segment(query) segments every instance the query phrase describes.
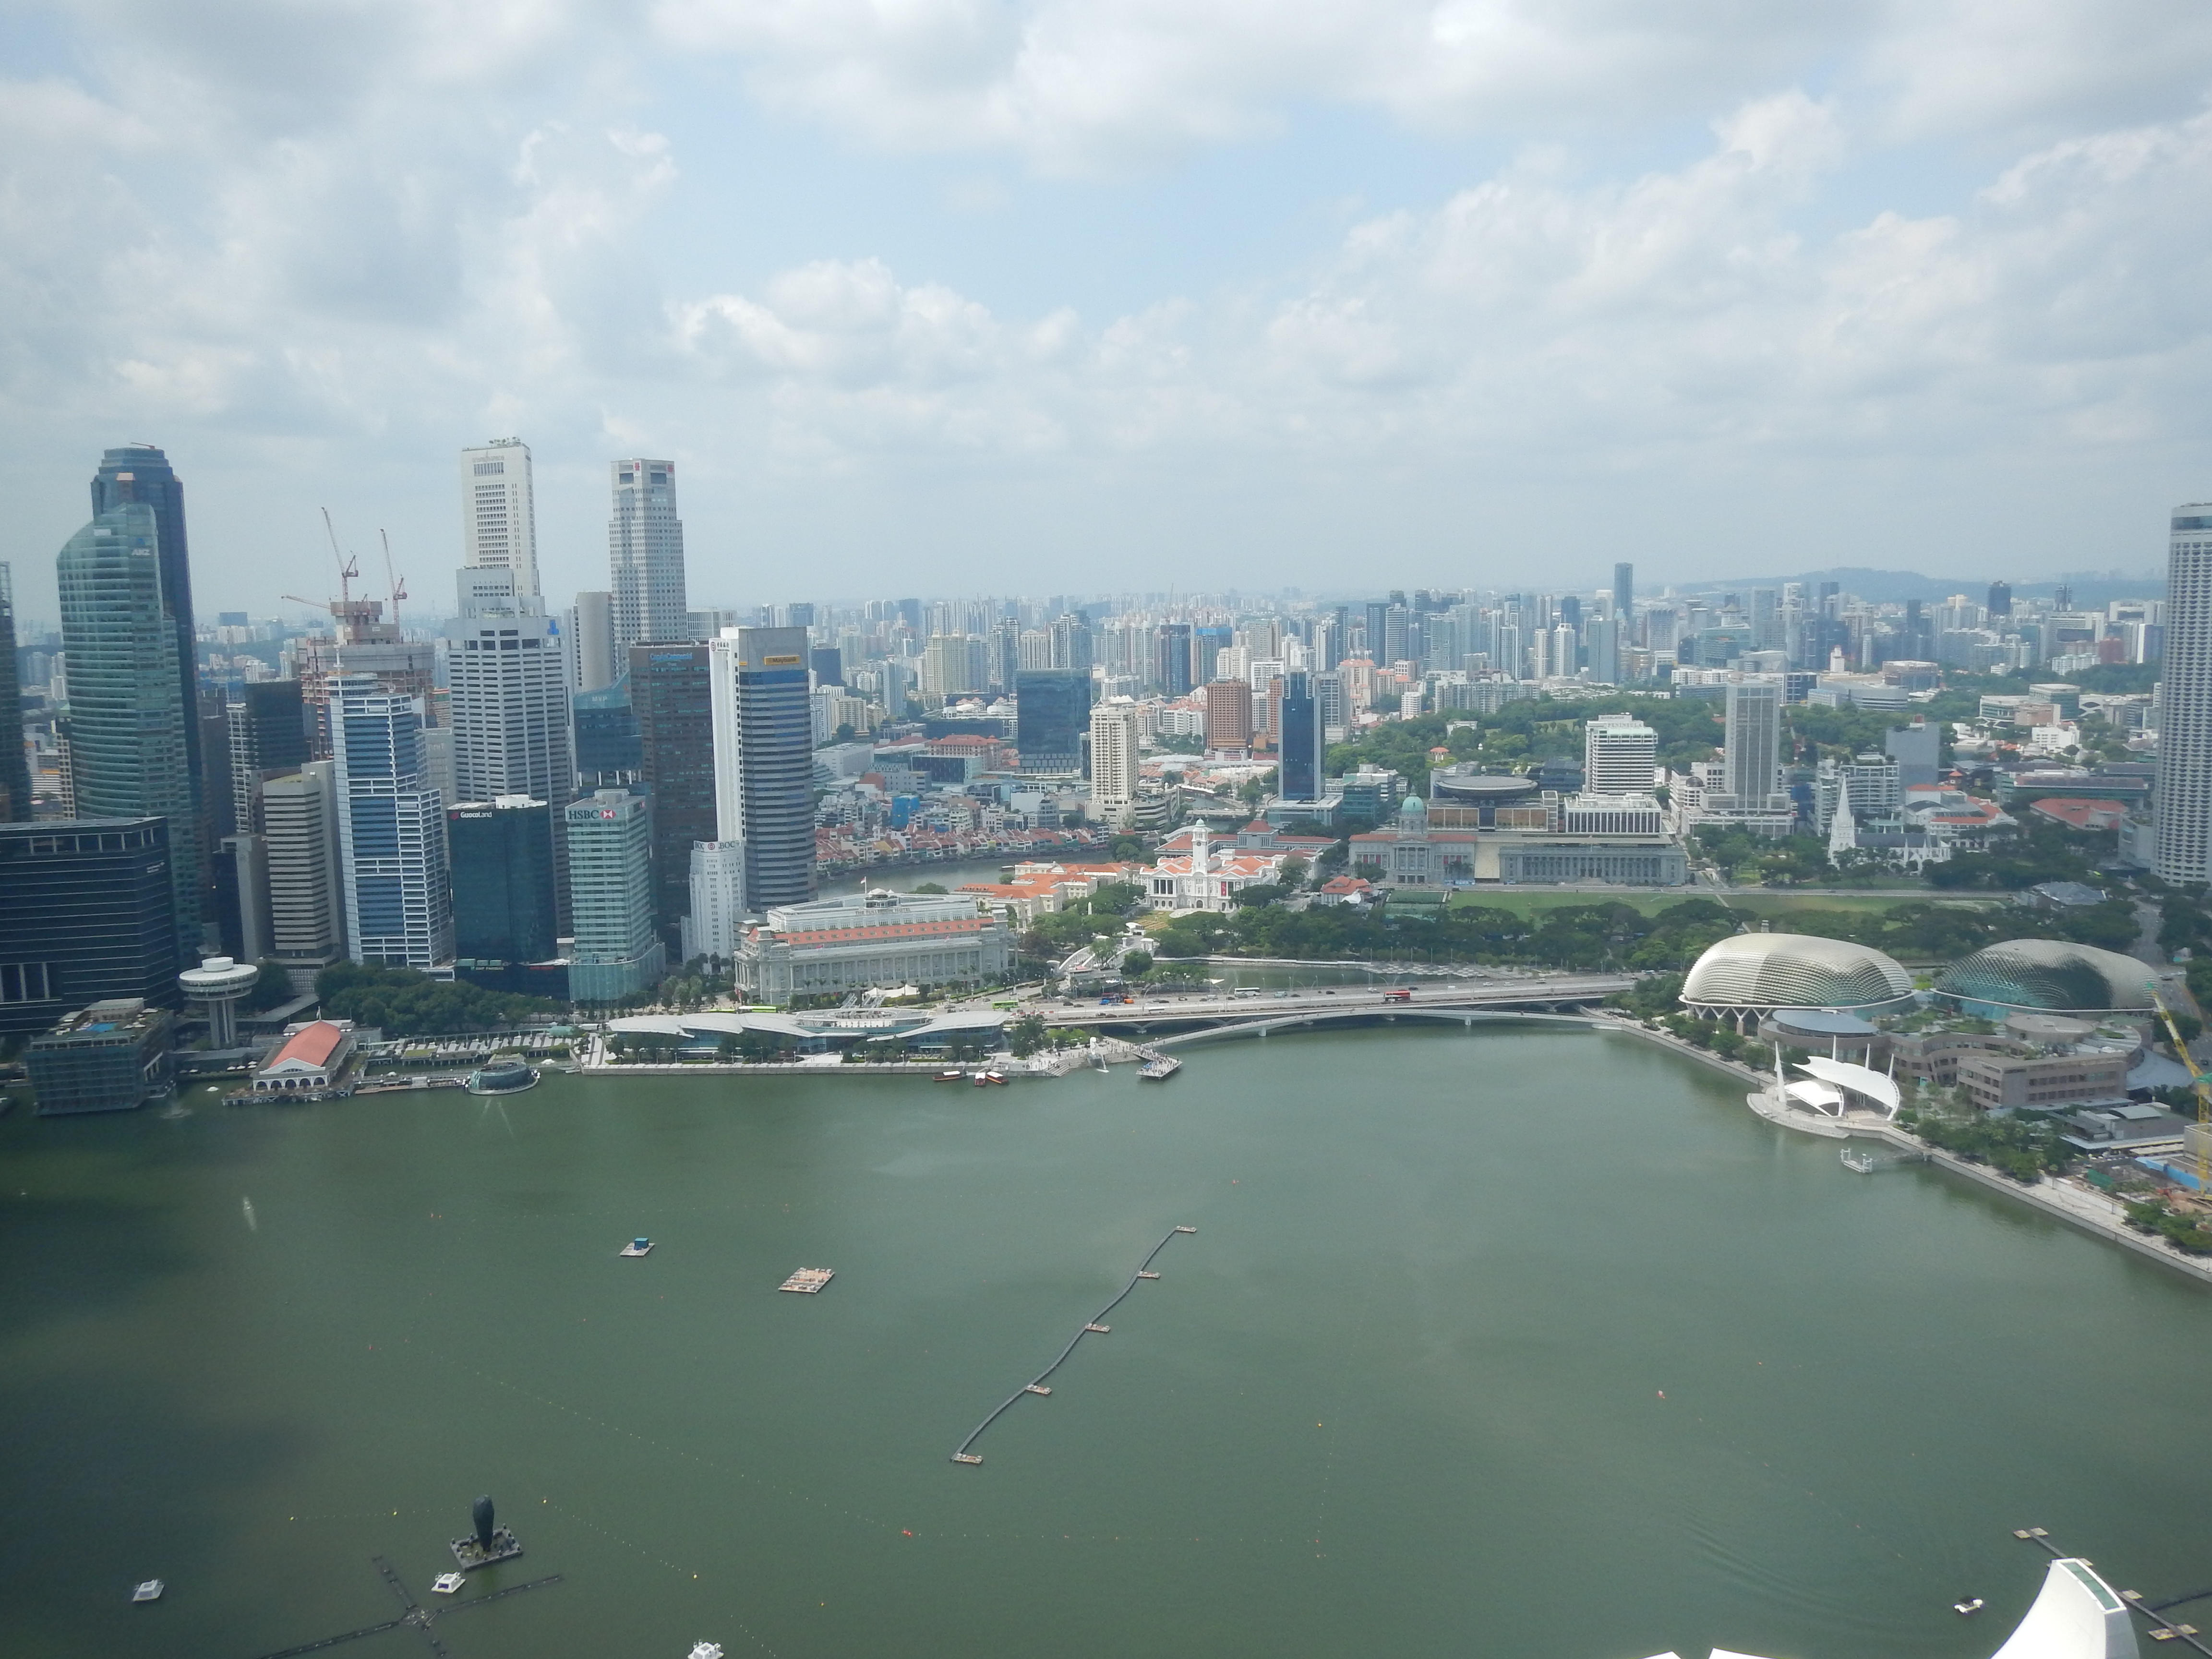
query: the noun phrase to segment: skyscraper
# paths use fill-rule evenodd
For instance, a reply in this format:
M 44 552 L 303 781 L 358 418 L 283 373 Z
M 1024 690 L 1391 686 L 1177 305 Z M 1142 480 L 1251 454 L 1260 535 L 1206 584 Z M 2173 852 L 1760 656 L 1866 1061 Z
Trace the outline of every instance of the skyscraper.
M 540 592 L 535 546 L 532 452 L 519 438 L 507 438 L 460 451 L 463 526 L 462 562 L 467 566 L 508 570 L 514 574 L 517 592 L 533 596 Z
M 716 839 L 743 843 L 743 905 L 749 913 L 811 900 L 815 892 L 811 728 L 806 631 L 797 629 L 734 629 L 713 643 L 713 713 L 716 813 Z
M 1176 697 L 1188 695 L 1194 685 L 1192 629 L 1189 623 L 1159 623 L 1156 634 L 1152 678 L 1155 687 L 1164 696 Z M 1206 672 L 1210 675 L 1212 665 L 1206 665 Z
M 0 719 L 0 822 L 30 820 L 33 817 L 33 792 L 29 772 L 17 665 L 16 641 L 10 567 L 0 562 L 0 710 L 5 713 Z
M 1017 674 L 1017 749 L 1024 772 L 1072 773 L 1081 769 L 1081 738 L 1087 727 L 1092 683 L 1088 667 L 1023 670 Z
M 611 684 L 626 665 L 613 645 L 613 596 L 610 591 L 580 592 L 568 612 L 562 631 L 565 650 L 570 665 L 572 696 L 602 690 Z
M 186 784 L 195 809 L 203 808 L 201 736 L 194 716 L 198 707 L 196 641 L 183 486 L 162 449 L 150 445 L 129 445 L 106 451 L 90 485 L 91 510 L 95 519 L 112 508 L 130 503 L 144 505 L 153 514 L 161 605 L 174 636 L 174 648 L 167 659 L 185 715 L 184 757 Z M 170 846 L 173 863 L 185 866 L 197 881 L 208 851 L 203 825 L 198 825 L 189 843 L 172 830 Z M 186 942 L 196 950 L 198 939 L 192 934 Z
M 2164 661 L 2155 799 L 2155 872 L 2170 884 L 2200 884 L 2212 878 L 2212 501 L 2178 506 L 2171 517 Z
M 298 680 L 271 680 L 242 684 L 227 708 L 227 734 L 234 821 L 238 831 L 259 834 L 263 828 L 260 784 L 265 775 L 294 772 L 309 759 L 308 722 Z
M 340 855 L 334 761 L 310 761 L 291 774 L 262 780 L 259 812 L 264 840 L 272 955 L 287 967 L 296 986 L 346 955 L 346 892 Z
M 201 821 L 189 769 L 197 744 L 197 699 L 178 672 L 179 632 L 163 597 L 160 565 L 158 514 L 145 501 L 127 499 L 101 511 L 66 544 L 57 563 L 68 676 L 70 755 L 76 813 L 80 817 L 163 817 L 168 821 L 168 859 L 179 957 L 190 961 L 201 945 Z
M 1204 708 L 1204 745 L 1208 753 L 1240 754 L 1249 750 L 1253 736 L 1253 700 L 1251 685 L 1245 680 L 1216 681 L 1209 682 L 1200 689 Z
M 717 839 L 716 780 L 716 716 L 708 645 L 676 643 L 635 646 L 628 652 L 629 695 L 638 735 L 641 775 L 651 805 L 652 878 L 656 921 L 665 939 L 677 929 L 689 906 L 690 850 L 696 842 Z M 802 791 L 811 801 L 811 787 L 802 785 Z
M 1759 809 L 1778 789 L 1783 685 L 1778 680 L 1745 678 L 1730 683 L 1727 688 L 1724 720 L 1723 769 L 1724 791 L 1749 810 Z
M 1316 801 L 1322 798 L 1325 746 L 1321 708 L 1309 673 L 1293 671 L 1285 675 L 1280 705 L 1280 758 L 1277 793 L 1283 800 Z
M 1612 586 L 1614 614 L 1620 621 L 1624 631 L 1620 636 L 1623 642 L 1632 641 L 1633 596 L 1634 592 L 1633 564 L 1630 562 L 1618 562 L 1614 565 Z
M 466 567 L 459 573 L 460 614 L 447 629 L 453 791 L 465 802 L 483 802 L 513 795 L 563 804 L 575 789 L 567 665 L 558 635 L 536 595 L 517 592 L 514 570 Z M 557 877 L 561 861 L 550 813 L 533 821 L 544 830 Z
M 647 804 L 637 796 L 618 790 L 603 790 L 566 808 L 565 817 L 574 934 L 569 977 L 570 994 L 579 1001 L 606 1003 L 650 988 L 665 975 L 665 951 L 655 931 Z
M 1139 706 L 1128 697 L 1114 697 L 1093 707 L 1091 717 L 1091 773 L 1092 808 L 1102 823 L 1115 830 L 1130 828 L 1140 771 Z
M 166 822 L 159 817 L 0 824 L 0 881 L 4 881 L 6 902 L 0 904 L 0 1034 L 50 1030 L 63 1015 L 105 999 L 135 997 L 172 1008 L 180 1001 L 174 975 L 194 957 L 180 957 L 170 915 L 172 879 L 168 866 Z
M 1987 595 L 1987 611 L 1991 617 L 2010 617 L 2012 609 L 2012 597 L 2008 582 L 1999 580 L 1989 585 Z
M 428 776 L 422 700 L 385 691 L 373 675 L 341 675 L 331 691 L 337 813 L 349 955 L 357 963 L 424 969 L 452 961 L 453 936 L 442 800 Z
M 634 644 L 678 642 L 689 639 L 683 530 L 678 510 L 672 462 L 635 458 L 612 462 L 613 511 L 610 524 L 610 556 L 613 602 L 613 649 L 618 660 Z
M 1585 726 L 1584 792 L 1589 793 L 1618 795 L 1650 793 L 1655 787 L 1657 732 L 1628 714 L 1608 714 L 1594 717 Z
M 550 805 L 522 795 L 506 795 L 488 802 L 462 803 L 448 810 L 447 829 L 454 899 L 454 951 L 458 960 L 518 963 L 547 962 L 556 955 L 557 910 Z

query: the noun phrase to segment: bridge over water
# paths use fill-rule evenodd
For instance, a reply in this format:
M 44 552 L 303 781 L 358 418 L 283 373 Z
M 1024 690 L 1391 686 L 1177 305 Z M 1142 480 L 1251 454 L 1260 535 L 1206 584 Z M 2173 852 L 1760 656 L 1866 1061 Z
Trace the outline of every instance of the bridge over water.
M 1563 1014 L 1592 1007 L 1607 996 L 1630 989 L 1636 981 L 1626 975 L 1566 975 L 1450 983 L 1416 982 L 1407 1000 L 1395 1000 L 1385 988 L 1351 987 L 1240 996 L 1205 994 L 1150 996 L 1133 1004 L 1092 1005 L 1037 1010 L 1054 1026 L 1091 1029 L 1116 1034 L 1145 1033 L 1153 1047 L 1229 1031 L 1251 1032 L 1324 1023 L 1411 1018 L 1461 1021 L 1479 1018 Z

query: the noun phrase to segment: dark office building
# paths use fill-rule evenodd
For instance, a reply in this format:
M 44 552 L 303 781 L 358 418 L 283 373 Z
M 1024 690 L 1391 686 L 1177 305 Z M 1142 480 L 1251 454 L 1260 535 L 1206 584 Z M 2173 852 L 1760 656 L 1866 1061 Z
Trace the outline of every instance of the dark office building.
M 1626 629 L 1633 615 L 1634 568 L 1632 562 L 1617 562 L 1613 568 L 1613 591 L 1614 613 Z M 1625 631 L 1622 637 L 1625 641 L 1629 636 Z
M 526 963 L 549 961 L 557 954 L 557 919 L 550 807 L 547 803 L 506 796 L 493 803 L 466 803 L 447 809 L 447 824 L 457 959 L 478 963 Z
M 626 787 L 638 781 L 643 764 L 638 720 L 632 703 L 626 674 L 608 687 L 572 694 L 571 705 L 578 788 L 587 793 L 604 787 Z
M 811 665 L 814 684 L 817 686 L 844 684 L 841 647 L 813 647 L 811 652 Z
M 2000 580 L 1990 584 L 1988 590 L 1986 610 L 1990 617 L 2010 617 L 2012 609 L 2012 598 L 2008 582 Z
M 1188 696 L 1193 688 L 1193 635 L 1190 623 L 1162 623 L 1158 626 L 1155 640 L 1154 684 L 1162 695 L 1171 697 Z
M 239 830 L 258 831 L 261 827 L 253 798 L 262 775 L 292 773 L 311 758 L 310 721 L 303 702 L 301 682 L 294 678 L 245 684 L 238 688 L 228 706 L 228 748 Z
M 690 866 L 692 845 L 718 839 L 709 651 L 706 644 L 639 644 L 629 648 L 629 684 L 641 745 L 641 772 L 650 805 L 652 876 L 656 923 L 667 942 L 690 908 Z M 811 794 L 802 784 L 801 799 L 811 814 Z
M 1322 794 L 1324 745 L 1322 713 L 1308 673 L 1292 671 L 1285 675 L 1280 705 L 1281 728 L 1278 794 L 1284 800 L 1318 801 Z
M 0 1034 L 45 1030 L 94 1001 L 135 997 L 164 1008 L 179 1006 L 179 962 L 166 822 L 158 817 L 0 824 Z
M 1081 769 L 1083 738 L 1088 730 L 1093 681 L 1088 669 L 1023 670 L 1017 677 L 1018 717 L 1016 743 L 1021 769 L 1026 772 L 1074 773 Z
M 89 488 L 93 518 L 125 503 L 138 502 L 152 508 L 156 530 L 155 546 L 161 601 L 177 635 L 176 665 L 180 705 L 189 714 L 198 707 L 196 641 L 183 488 L 163 450 L 152 446 L 132 445 L 107 450 Z M 203 799 L 204 762 L 199 726 L 188 718 L 185 725 L 186 769 L 196 801 Z M 211 848 L 212 841 L 203 836 L 198 845 Z
M 6 712 L 0 719 L 0 822 L 28 821 L 33 816 L 33 796 L 25 745 L 10 568 L 0 562 L 0 709 Z

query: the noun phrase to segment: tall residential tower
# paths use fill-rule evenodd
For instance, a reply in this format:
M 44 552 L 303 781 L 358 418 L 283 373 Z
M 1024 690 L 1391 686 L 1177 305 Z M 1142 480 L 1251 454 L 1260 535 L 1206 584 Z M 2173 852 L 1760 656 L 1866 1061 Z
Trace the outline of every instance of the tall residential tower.
M 2164 663 L 2155 809 L 2155 872 L 2161 879 L 2175 884 L 2200 884 L 2212 878 L 2212 502 L 2179 505 L 2171 515 Z

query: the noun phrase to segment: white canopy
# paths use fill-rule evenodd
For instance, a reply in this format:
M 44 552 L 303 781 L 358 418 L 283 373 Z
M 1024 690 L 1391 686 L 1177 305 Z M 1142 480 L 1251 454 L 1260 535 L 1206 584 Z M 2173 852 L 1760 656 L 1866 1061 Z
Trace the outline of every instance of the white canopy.
M 1801 1081 L 1787 1085 L 1785 1092 L 1788 1097 L 1818 1111 L 1840 1116 L 1844 1103 L 1844 1097 L 1841 1091 L 1826 1084 L 1814 1081 Z
M 1893 1079 L 1865 1066 L 1815 1055 L 1801 1064 L 1800 1068 L 1824 1082 L 1846 1091 L 1865 1097 L 1885 1109 L 1887 1115 L 1893 1117 L 1903 1103 L 1900 1091 Z

